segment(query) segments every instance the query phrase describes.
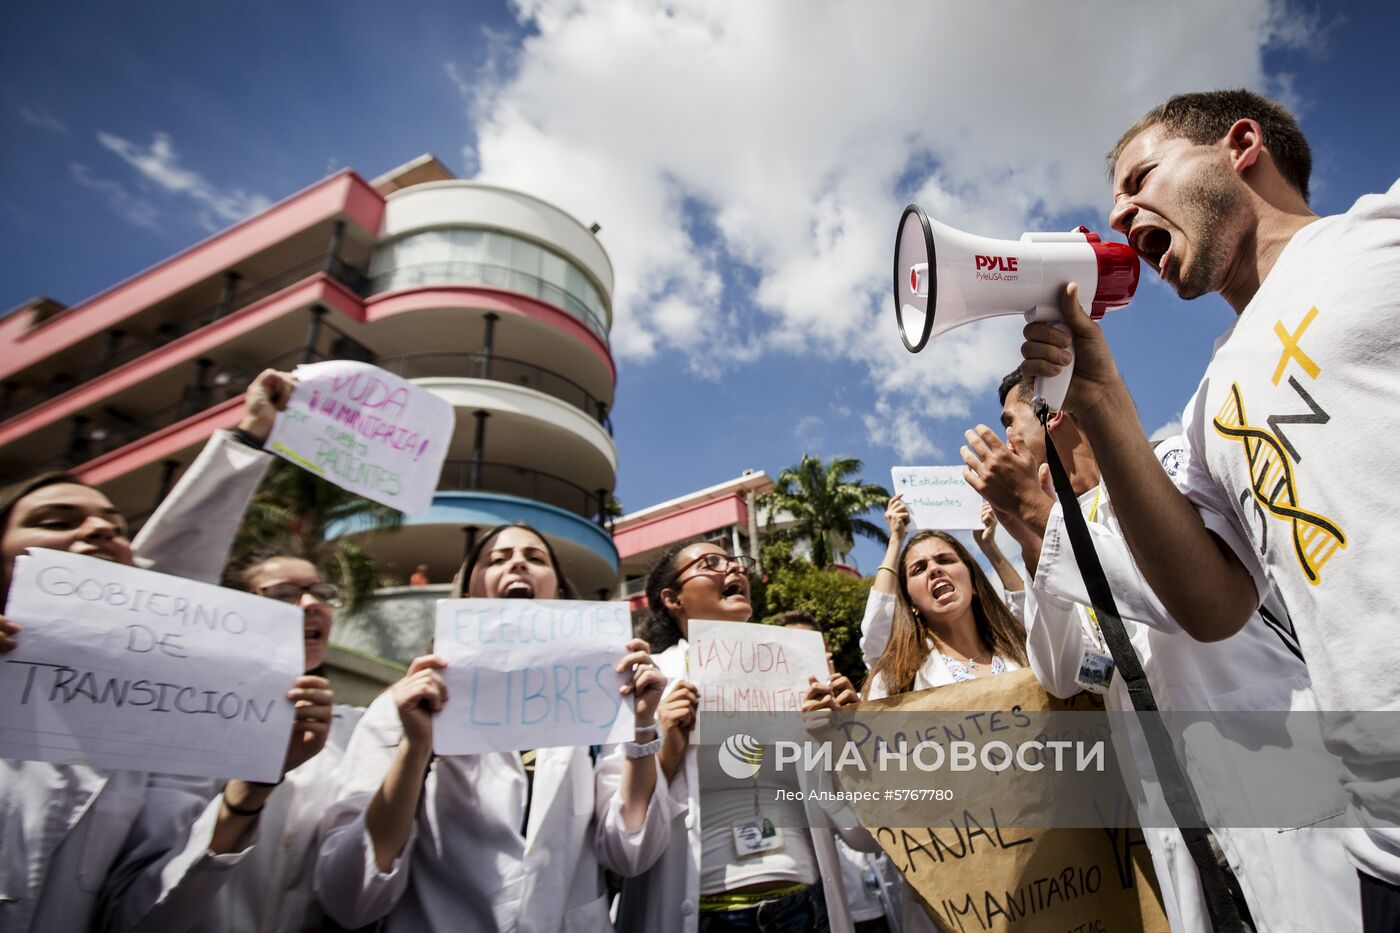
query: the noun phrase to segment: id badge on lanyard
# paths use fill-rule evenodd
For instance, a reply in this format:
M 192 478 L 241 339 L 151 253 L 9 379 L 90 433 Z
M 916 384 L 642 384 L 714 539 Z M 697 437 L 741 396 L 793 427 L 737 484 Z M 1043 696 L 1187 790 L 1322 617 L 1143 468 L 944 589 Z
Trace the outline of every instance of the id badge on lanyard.
M 752 818 L 736 821 L 732 826 L 736 857 L 743 858 L 782 849 L 784 845 L 783 832 L 782 828 L 775 826 L 771 819 L 763 816 L 760 809 L 757 776 L 753 777 L 754 809 Z
M 1093 609 L 1087 606 L 1079 606 L 1078 608 L 1086 617 L 1094 637 L 1082 650 L 1075 678 L 1076 683 L 1084 690 L 1099 694 L 1106 694 L 1110 689 L 1115 671 L 1115 664 L 1098 624 Z M 1090 522 L 1095 521 L 1099 503 L 1099 494 L 1096 495 L 1087 517 Z

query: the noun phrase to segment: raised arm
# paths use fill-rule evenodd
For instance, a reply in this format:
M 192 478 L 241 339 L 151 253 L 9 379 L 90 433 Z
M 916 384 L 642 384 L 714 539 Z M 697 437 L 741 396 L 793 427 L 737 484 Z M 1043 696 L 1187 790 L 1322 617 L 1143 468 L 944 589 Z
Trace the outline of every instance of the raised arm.
M 1244 626 L 1258 603 L 1258 592 L 1252 574 L 1232 549 L 1207 528 L 1195 506 L 1179 491 L 1159 465 L 1101 331 L 1079 306 L 1077 286 L 1069 285 L 1060 306 L 1070 334 L 1046 322 L 1026 325 L 1023 371 L 1031 377 L 1054 375 L 1070 362 L 1069 346 L 1074 345 L 1074 376 L 1065 405 L 1089 440 L 1104 482 L 1112 492 L 1123 535 L 1142 574 L 1173 618 L 1197 640 L 1214 641 L 1230 637 Z

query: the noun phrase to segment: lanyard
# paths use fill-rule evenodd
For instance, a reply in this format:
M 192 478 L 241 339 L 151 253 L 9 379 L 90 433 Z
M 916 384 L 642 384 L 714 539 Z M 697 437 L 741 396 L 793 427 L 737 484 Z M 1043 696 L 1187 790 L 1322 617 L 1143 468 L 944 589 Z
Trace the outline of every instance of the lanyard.
M 1093 605 L 1096 623 L 1102 621 L 1101 631 L 1126 688 L 1146 740 L 1148 752 L 1167 805 L 1198 872 L 1213 930 L 1237 933 L 1245 929 L 1232 896 L 1229 883 L 1234 880 L 1231 871 L 1216 858 L 1210 829 L 1199 809 L 1162 718 L 1150 686 L 1120 616 L 1078 502 L 1048 431 L 1049 408 L 1042 407 L 1038 414 L 1045 433 L 1046 457 L 1061 507 L 1072 550 Z M 1098 497 L 1093 512 L 1097 512 Z

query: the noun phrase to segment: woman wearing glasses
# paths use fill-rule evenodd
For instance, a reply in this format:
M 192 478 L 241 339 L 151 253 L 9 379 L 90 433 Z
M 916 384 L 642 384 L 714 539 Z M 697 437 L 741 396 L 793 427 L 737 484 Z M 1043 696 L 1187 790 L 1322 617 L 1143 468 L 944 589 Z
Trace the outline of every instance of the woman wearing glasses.
M 447 664 L 434 653 L 414 660 L 405 677 L 370 706 L 354 735 L 338 777 L 338 801 L 325 816 L 315 889 L 330 917 L 349 929 L 379 923 L 381 931 L 537 931 L 541 933 L 603 933 L 612 929 L 601 865 L 627 877 L 654 861 L 669 837 L 664 786 L 657 773 L 654 717 L 664 681 L 640 639 L 631 640 L 615 669 L 634 672 L 620 693 L 635 697 L 636 739 L 615 751 L 622 764 L 606 778 L 595 774 L 593 755 L 588 747 L 543 748 L 535 751 L 437 757 L 432 754 L 434 717 L 448 703 L 471 703 L 471 697 L 449 697 L 441 671 Z M 474 598 L 569 599 L 574 594 L 548 541 L 526 525 L 504 525 L 486 533 L 463 565 L 458 585 Z
M 287 773 L 261 806 L 258 844 L 203 911 L 198 929 L 205 932 L 296 933 L 324 928 L 325 920 L 312 888 L 318 823 L 334 799 L 334 775 L 364 708 L 335 703 L 326 742 L 319 754 Z M 268 552 L 253 556 L 242 568 L 231 575 L 232 584 L 251 593 L 297 606 L 302 610 L 306 675 L 321 677 L 336 609 L 342 605 L 338 586 L 323 581 L 316 566 L 308 560 L 288 554 Z
M 749 575 L 755 565 L 751 557 L 731 557 L 716 544 L 696 543 L 669 550 L 649 573 L 646 592 L 651 616 L 643 634 L 656 653 L 656 662 L 671 683 L 657 711 L 662 743 L 660 755 L 672 825 L 666 850 L 648 871 L 624 884 L 619 920 L 624 931 L 706 931 L 851 930 L 840 878 L 841 868 L 829 830 L 783 830 L 780 848 L 740 852 L 741 835 L 732 829 L 737 822 L 754 819 L 756 790 L 730 790 L 716 775 L 707 782 L 699 757 L 690 746 L 690 734 L 696 723 L 698 689 L 685 679 L 689 619 L 747 622 L 752 615 Z M 805 698 L 804 709 L 831 708 L 855 697 L 846 678 L 838 676 L 829 684 L 814 685 Z M 765 802 L 763 817 L 788 827 L 806 825 L 801 802 Z M 781 814 L 783 807 L 796 807 L 797 813 Z M 701 809 L 708 815 L 702 828 Z

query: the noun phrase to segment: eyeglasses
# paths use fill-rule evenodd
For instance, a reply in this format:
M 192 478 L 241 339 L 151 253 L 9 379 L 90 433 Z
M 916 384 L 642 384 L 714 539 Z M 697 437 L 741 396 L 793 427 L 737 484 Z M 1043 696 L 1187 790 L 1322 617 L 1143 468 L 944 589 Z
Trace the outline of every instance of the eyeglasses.
M 673 578 L 673 584 L 679 582 L 684 573 L 693 567 L 700 566 L 703 570 L 714 573 L 727 573 L 731 566 L 736 566 L 746 576 L 750 575 L 756 567 L 756 559 L 744 555 L 733 557 L 723 553 L 711 552 L 700 556 L 679 569 Z
M 303 586 L 292 583 L 273 584 L 260 590 L 260 595 L 275 600 L 293 604 L 299 603 L 303 594 L 307 594 L 337 609 L 342 605 L 340 587 L 331 583 L 320 582 Z

